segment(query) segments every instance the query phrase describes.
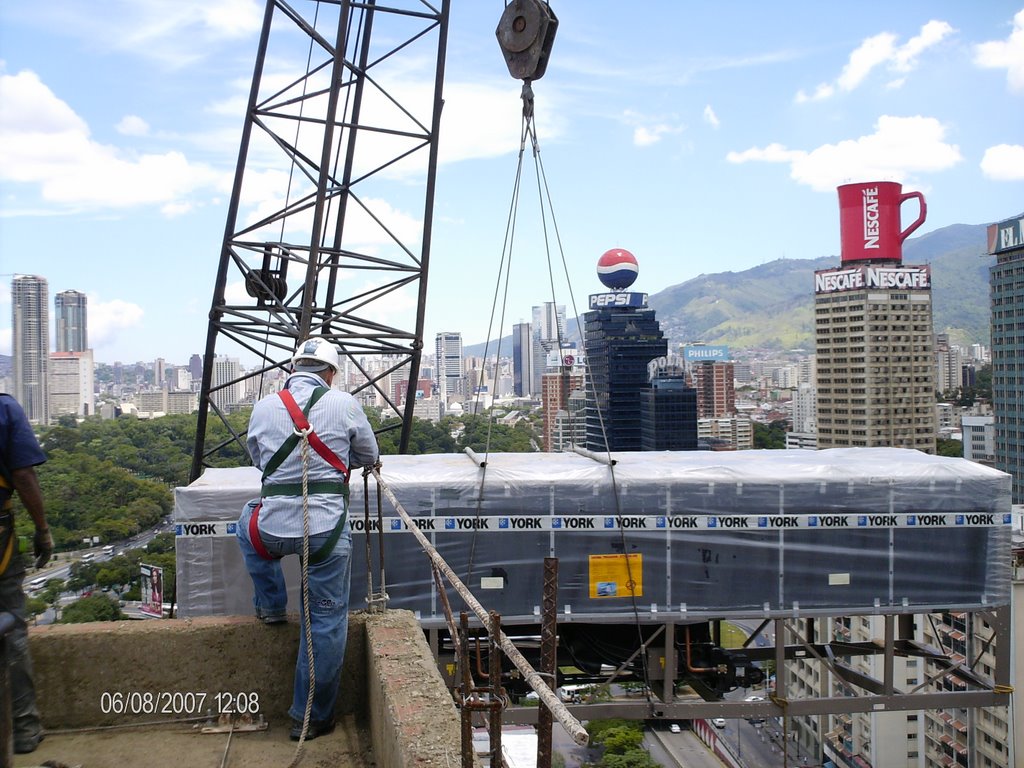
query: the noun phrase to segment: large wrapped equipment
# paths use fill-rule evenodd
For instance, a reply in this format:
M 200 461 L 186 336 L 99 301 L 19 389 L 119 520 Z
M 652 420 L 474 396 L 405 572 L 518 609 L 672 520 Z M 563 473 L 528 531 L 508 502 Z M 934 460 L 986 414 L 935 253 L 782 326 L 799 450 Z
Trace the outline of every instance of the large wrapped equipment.
M 616 454 L 613 467 L 577 454 L 490 454 L 482 467 L 464 454 L 383 457 L 382 477 L 420 529 L 485 607 L 498 611 L 506 625 L 538 622 L 544 557 L 559 558 L 558 620 L 596 622 L 666 622 L 728 617 L 905 613 L 997 607 L 1009 601 L 1010 478 L 1004 473 L 968 461 L 891 448 L 852 448 L 821 451 L 644 452 Z M 176 490 L 177 594 L 180 616 L 252 614 L 252 587 L 233 534 L 242 504 L 259 494 L 260 472 L 251 468 L 209 469 L 196 482 Z M 371 528 L 373 590 L 381 590 L 377 549 L 382 540 L 389 607 L 414 610 L 425 626 L 439 626 L 445 619 L 427 556 L 386 498 L 379 535 L 375 480 L 369 482 L 369 519 L 365 518 L 362 475 L 356 470 L 351 483 L 350 519 L 353 532 L 352 609 L 362 608 L 367 591 L 366 528 Z M 294 556 L 284 561 L 290 589 L 290 610 L 299 610 L 298 561 Z M 454 611 L 462 610 L 461 598 L 448 589 Z

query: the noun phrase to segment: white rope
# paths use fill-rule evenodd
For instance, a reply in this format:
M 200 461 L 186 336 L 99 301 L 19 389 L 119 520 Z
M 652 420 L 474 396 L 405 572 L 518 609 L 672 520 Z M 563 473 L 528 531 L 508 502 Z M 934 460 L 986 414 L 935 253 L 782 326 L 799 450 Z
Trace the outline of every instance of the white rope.
M 303 431 L 296 427 L 295 431 L 302 439 L 301 455 L 302 459 L 303 538 L 301 567 L 302 603 L 309 676 L 308 691 L 301 733 L 294 757 L 288 768 L 294 768 L 300 763 L 303 756 L 304 744 L 309 726 L 315 689 L 315 676 L 314 657 L 312 640 L 308 585 L 309 549 L 309 502 L 308 498 L 309 434 L 312 430 L 312 426 Z

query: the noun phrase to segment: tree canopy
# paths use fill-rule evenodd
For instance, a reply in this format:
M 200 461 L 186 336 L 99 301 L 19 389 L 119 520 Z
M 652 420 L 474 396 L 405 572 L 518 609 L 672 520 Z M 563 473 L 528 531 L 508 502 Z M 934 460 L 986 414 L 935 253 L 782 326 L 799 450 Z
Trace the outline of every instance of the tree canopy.
M 786 445 L 786 431 L 787 422 L 780 419 L 765 425 L 758 422 L 754 422 L 753 444 L 755 449 L 784 449 Z
M 95 594 L 78 600 L 64 608 L 60 623 L 80 623 L 100 621 L 115 621 L 123 618 L 123 614 L 118 604 L 104 594 Z

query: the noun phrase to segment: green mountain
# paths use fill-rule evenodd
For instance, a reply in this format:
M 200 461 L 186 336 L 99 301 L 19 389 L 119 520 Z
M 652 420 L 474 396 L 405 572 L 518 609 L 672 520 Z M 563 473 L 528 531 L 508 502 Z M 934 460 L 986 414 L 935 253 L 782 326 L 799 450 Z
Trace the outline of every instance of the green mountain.
M 838 256 L 802 260 L 780 259 L 740 272 L 705 274 L 651 295 L 648 299 L 672 345 L 697 340 L 744 349 L 814 349 L 814 271 L 839 265 Z M 937 332 L 949 332 L 955 344 L 989 343 L 989 311 L 988 268 L 992 260 L 986 254 L 986 225 L 955 225 L 905 241 L 904 263 L 932 265 L 934 327 Z
M 648 299 L 669 339 L 671 350 L 681 343 L 699 340 L 741 349 L 789 350 L 794 349 L 814 350 L 814 271 L 840 265 L 838 255 L 813 259 L 780 259 L 740 272 L 705 274 L 650 295 Z M 954 344 L 990 343 L 988 269 L 993 260 L 985 253 L 987 244 L 986 225 L 955 224 L 904 242 L 904 263 L 932 265 L 934 329 L 949 334 Z M 576 323 L 568 320 L 567 339 L 580 340 Z M 485 343 L 465 347 L 465 354 L 483 355 Z M 501 339 L 502 354 L 511 355 L 511 335 Z M 498 341 L 491 341 L 488 351 L 493 355 Z

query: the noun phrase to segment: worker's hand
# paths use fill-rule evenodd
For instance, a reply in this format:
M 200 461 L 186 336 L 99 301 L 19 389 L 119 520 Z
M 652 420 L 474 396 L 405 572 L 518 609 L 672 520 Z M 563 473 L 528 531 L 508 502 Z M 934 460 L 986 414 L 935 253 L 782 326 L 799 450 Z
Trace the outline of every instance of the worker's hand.
M 33 553 L 35 557 L 35 568 L 42 568 L 49 561 L 54 549 L 54 543 L 48 527 L 37 528 L 35 532 L 33 547 Z

